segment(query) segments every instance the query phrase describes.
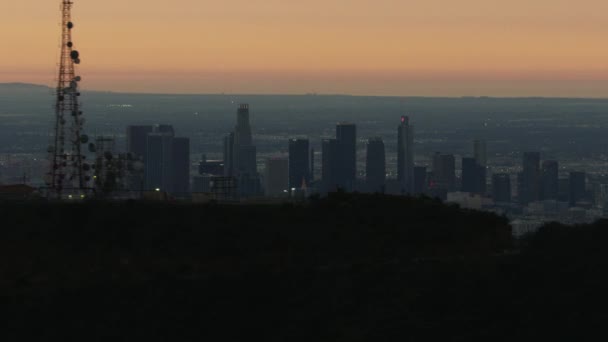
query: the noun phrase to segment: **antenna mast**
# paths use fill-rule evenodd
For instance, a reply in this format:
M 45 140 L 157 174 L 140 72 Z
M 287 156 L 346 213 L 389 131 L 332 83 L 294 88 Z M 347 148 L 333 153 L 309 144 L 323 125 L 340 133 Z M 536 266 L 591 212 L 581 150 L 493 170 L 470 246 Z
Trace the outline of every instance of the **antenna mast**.
M 73 4 L 72 0 L 62 0 L 62 32 L 61 51 L 58 80 L 56 92 L 54 135 L 48 151 L 50 155 L 50 169 L 47 175 L 47 183 L 50 196 L 60 198 L 66 192 L 71 194 L 84 195 L 91 177 L 85 174 L 90 169 L 89 165 L 84 163 L 85 156 L 81 153 L 81 145 L 88 143 L 88 137 L 82 134 L 84 121 L 79 100 L 80 93 L 78 89 L 78 84 L 81 80 L 80 76 L 76 76 L 75 65 L 80 64 L 80 56 L 78 51 L 73 49 L 72 32 L 74 25 L 71 19 L 71 9 Z

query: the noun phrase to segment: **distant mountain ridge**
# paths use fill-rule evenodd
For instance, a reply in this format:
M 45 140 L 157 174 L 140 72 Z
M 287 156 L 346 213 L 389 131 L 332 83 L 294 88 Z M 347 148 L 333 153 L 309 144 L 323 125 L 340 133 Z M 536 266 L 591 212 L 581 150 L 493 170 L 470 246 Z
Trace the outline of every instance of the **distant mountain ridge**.
M 12 91 L 10 90 L 19 91 L 27 90 L 30 91 L 38 91 L 42 90 L 46 91 L 51 90 L 51 88 L 45 85 L 34 84 L 26 83 L 15 82 L 11 83 L 0 83 L 0 91 Z

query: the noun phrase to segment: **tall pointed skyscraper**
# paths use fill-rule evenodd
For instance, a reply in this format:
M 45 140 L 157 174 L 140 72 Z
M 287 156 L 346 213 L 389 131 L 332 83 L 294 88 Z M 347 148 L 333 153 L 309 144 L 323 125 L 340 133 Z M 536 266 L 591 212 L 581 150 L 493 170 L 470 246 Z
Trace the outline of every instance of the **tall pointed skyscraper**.
M 401 193 L 412 193 L 414 190 L 414 153 L 413 149 L 414 139 L 414 129 L 409 121 L 409 117 L 405 116 L 401 116 L 401 122 L 398 128 L 398 179 L 401 185 Z
M 232 166 L 236 175 L 248 174 L 250 176 L 257 175 L 256 150 L 252 140 L 252 133 L 249 118 L 249 104 L 240 104 L 237 113 L 237 124 L 234 131 L 233 158 L 233 164 Z

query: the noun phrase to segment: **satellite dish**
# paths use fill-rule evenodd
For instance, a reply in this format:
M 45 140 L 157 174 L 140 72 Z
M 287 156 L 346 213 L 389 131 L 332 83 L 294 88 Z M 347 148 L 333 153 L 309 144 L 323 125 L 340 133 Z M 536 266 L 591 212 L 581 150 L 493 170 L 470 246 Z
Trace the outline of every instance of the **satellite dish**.
M 73 79 L 77 82 L 80 82 L 82 80 L 81 76 L 77 76 Z
M 73 43 L 72 42 L 68 42 L 67 45 L 69 48 L 73 47 Z
M 74 26 L 75 25 L 71 22 L 67 22 L 69 23 L 67 25 L 68 29 L 72 29 Z
M 74 62 L 76 64 L 80 64 L 80 59 L 75 59 Z
M 73 50 L 72 52 L 71 50 L 70 57 L 75 60 L 79 58 L 79 52 L 77 50 Z

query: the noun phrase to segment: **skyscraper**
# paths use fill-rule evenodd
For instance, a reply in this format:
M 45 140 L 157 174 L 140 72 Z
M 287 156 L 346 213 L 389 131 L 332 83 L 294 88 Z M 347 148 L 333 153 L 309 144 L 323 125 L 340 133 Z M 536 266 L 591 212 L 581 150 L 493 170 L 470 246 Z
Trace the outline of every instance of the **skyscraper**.
M 586 195 L 586 172 L 570 172 L 569 177 L 569 201 L 571 206 L 576 206 L 581 200 L 585 199 Z
M 324 193 L 336 191 L 339 186 L 338 181 L 338 166 L 340 161 L 338 159 L 339 148 L 338 147 L 338 141 L 335 139 L 324 139 L 322 142 L 322 188 Z
M 436 153 L 433 158 L 433 169 L 434 187 L 438 189 L 443 189 L 449 192 L 455 191 L 456 184 L 455 167 L 455 159 L 454 155 L 448 154 L 444 154 Z
M 478 185 L 479 181 L 478 178 L 480 177 L 479 172 L 479 168 L 477 162 L 475 158 L 462 158 L 462 192 L 475 193 L 479 192 Z
M 494 201 L 500 203 L 507 203 L 511 202 L 512 197 L 511 190 L 511 184 L 510 175 L 506 173 L 497 173 L 492 176 L 492 196 Z
M 231 132 L 224 137 L 223 153 L 224 165 L 224 177 L 234 177 L 234 158 L 233 154 L 234 150 L 234 134 L 235 133 Z
M 300 189 L 305 182 L 307 186 L 310 186 L 311 180 L 311 176 L 309 148 L 309 139 L 289 139 L 289 189 L 293 188 Z
M 240 104 L 237 113 L 237 124 L 234 131 L 233 156 L 233 169 L 237 174 L 237 176 L 245 173 L 251 176 L 257 175 L 256 149 L 254 145 L 253 145 L 251 128 L 249 120 L 249 104 Z
M 478 164 L 483 167 L 487 167 L 487 157 L 486 144 L 485 140 L 474 140 L 474 157 Z
M 173 144 L 173 135 L 169 133 L 152 132 L 148 134 L 147 139 L 146 170 L 145 168 L 146 183 L 146 190 L 157 190 L 171 193 L 174 191 L 173 172 L 173 155 L 174 151 Z
M 173 144 L 172 161 L 173 170 L 172 174 L 173 180 L 173 193 L 178 196 L 183 197 L 187 196 L 190 191 L 190 139 L 183 137 L 173 137 Z
M 527 204 L 533 202 L 538 201 L 540 196 L 540 152 L 525 152 L 523 155 L 523 163 L 522 180 L 520 198 L 520 202 L 523 204 Z
M 428 188 L 427 179 L 427 167 L 423 166 L 415 166 L 414 171 L 414 194 L 418 194 L 417 195 L 426 193 Z
M 190 153 L 189 138 L 175 137 L 173 127 L 169 125 L 157 125 L 147 137 L 145 182 L 147 190 L 158 190 L 170 193 L 179 196 L 186 196 L 190 190 Z
M 339 123 L 336 127 L 336 138 L 338 146 L 338 153 L 337 157 L 339 161 L 337 165 L 337 181 L 339 186 L 346 191 L 351 191 L 355 190 L 356 178 L 357 173 L 356 168 L 357 157 L 356 156 L 356 125 L 349 123 Z
M 147 148 L 147 135 L 153 131 L 153 126 L 149 125 L 145 126 L 137 125 L 132 125 L 127 127 L 126 137 L 127 141 L 127 152 L 132 154 L 138 158 L 140 158 L 145 161 L 146 154 Z
M 559 195 L 559 178 L 558 180 L 559 173 L 558 162 L 554 160 L 547 160 L 542 162 L 541 187 L 541 200 L 557 200 Z
M 402 189 L 401 193 L 412 193 L 414 186 L 414 153 L 413 149 L 414 139 L 414 129 L 411 124 L 410 126 L 409 117 L 402 115 L 400 124 L 398 128 L 398 146 L 397 150 L 398 156 L 398 179 L 401 184 Z
M 366 166 L 366 187 L 368 191 L 384 193 L 385 189 L 386 173 L 385 146 L 383 140 L 380 138 L 370 138 L 367 143 Z
M 284 197 L 288 195 L 289 189 L 289 164 L 288 159 L 282 158 L 270 158 L 266 160 L 265 179 L 265 192 L 267 197 Z

